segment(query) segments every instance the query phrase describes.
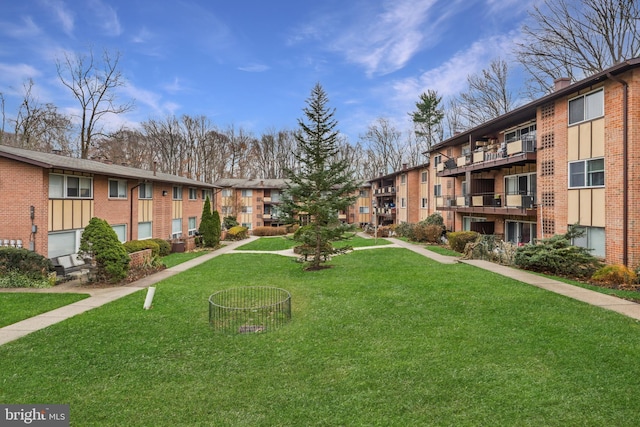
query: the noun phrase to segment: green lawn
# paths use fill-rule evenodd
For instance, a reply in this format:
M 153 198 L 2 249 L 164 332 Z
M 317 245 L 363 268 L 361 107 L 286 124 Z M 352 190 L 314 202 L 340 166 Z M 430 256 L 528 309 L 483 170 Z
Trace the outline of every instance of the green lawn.
M 204 250 L 199 251 L 185 252 L 178 252 L 162 257 L 161 261 L 169 268 L 174 266 L 185 262 L 197 257 L 210 253 L 210 251 Z
M 402 248 L 385 248 L 354 252 L 332 259 L 333 268 L 307 273 L 292 259 L 270 254 L 226 254 L 159 283 L 152 310 L 143 311 L 144 290 L 0 347 L 0 401 L 14 403 L 68 403 L 71 409 L 71 425 L 86 426 L 339 426 L 480 426 L 635 426 L 640 418 L 640 364 L 640 323 L 615 313 L 600 309 L 465 264 L 441 265 Z M 229 336 L 214 332 L 208 324 L 208 296 L 217 290 L 244 285 L 274 285 L 291 291 L 294 317 L 290 323 L 270 333 Z
M 3 293 L 0 293 L 0 328 L 17 322 L 58 308 L 89 297 L 87 294 L 61 293 Z
M 282 237 L 263 237 L 241 246 L 236 249 L 241 250 L 272 251 L 278 251 L 293 248 L 301 243 L 295 241 L 290 237 L 280 236 Z M 347 240 L 333 242 L 335 247 L 342 247 L 346 246 L 359 247 L 363 247 L 379 245 L 386 245 L 392 243 L 383 239 L 368 239 L 357 236 L 354 237 Z

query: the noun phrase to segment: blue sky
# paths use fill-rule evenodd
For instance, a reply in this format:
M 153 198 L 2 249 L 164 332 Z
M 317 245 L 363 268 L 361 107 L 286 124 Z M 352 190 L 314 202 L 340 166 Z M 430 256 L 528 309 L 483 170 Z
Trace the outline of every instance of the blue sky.
M 35 83 L 34 92 L 40 103 L 52 103 L 69 114 L 78 108 L 67 89 L 62 87 L 56 73 L 55 60 L 64 58 L 64 53 L 101 53 L 103 49 L 121 53 L 120 68 L 128 84 L 119 93 L 120 101 L 135 99 L 136 110 L 110 121 L 113 127 L 124 123 L 131 127 L 150 118 L 161 120 L 170 114 L 206 115 L 221 129 L 234 125 L 259 135 L 268 130 L 295 129 L 313 85 L 319 81 L 327 93 L 342 131 L 353 144 L 375 118 L 386 117 L 403 130 L 409 128 L 408 113 L 414 110 L 420 93 L 433 88 L 446 97 L 465 89 L 467 75 L 481 71 L 498 55 L 510 62 L 512 44 L 520 38 L 519 31 L 532 0 L 324 0 L 231 0 L 81 0 L 4 0 L 0 17 L 0 91 L 5 99 L 5 115 L 13 117 L 21 100 L 24 82 L 31 77 Z

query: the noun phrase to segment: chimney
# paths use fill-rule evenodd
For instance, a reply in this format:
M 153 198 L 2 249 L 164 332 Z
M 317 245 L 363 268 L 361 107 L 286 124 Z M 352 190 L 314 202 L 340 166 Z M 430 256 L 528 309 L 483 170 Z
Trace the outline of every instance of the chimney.
M 153 176 L 156 176 L 157 165 L 157 161 L 154 161 L 153 164 Z
M 403 163 L 402 165 L 402 169 L 405 170 L 407 169 L 408 165 L 407 163 Z
M 568 77 L 562 77 L 555 80 L 554 81 L 554 91 L 558 91 L 567 87 L 571 84 L 571 79 Z

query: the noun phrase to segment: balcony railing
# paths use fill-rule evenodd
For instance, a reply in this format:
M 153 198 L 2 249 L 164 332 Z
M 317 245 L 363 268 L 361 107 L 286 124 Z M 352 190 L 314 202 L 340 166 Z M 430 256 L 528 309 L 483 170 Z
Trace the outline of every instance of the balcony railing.
M 378 195 L 385 194 L 391 194 L 396 192 L 396 191 L 395 187 L 391 186 L 389 186 L 380 188 L 374 190 L 374 194 Z
M 507 208 L 534 209 L 536 202 L 536 197 L 534 193 L 518 194 L 494 193 L 481 193 L 469 195 L 448 195 L 436 198 L 436 206 L 447 208 L 471 208 L 478 207 Z

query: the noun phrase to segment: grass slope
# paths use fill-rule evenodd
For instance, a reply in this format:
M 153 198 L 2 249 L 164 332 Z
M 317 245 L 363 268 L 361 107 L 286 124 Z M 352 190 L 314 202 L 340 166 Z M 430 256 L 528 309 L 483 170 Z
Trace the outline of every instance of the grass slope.
M 268 254 L 237 254 L 221 256 L 158 284 L 153 310 L 142 310 L 143 291 L 0 347 L 0 401 L 7 403 L 70 403 L 72 425 L 199 426 L 347 425 L 351 426 L 476 425 L 561 426 L 635 425 L 640 418 L 639 383 L 640 322 L 463 264 L 440 265 L 404 249 L 386 248 L 352 253 L 333 259 L 334 268 L 305 273 L 292 259 Z M 217 290 L 244 285 L 274 285 L 292 292 L 293 318 L 289 324 L 271 333 L 228 336 L 216 333 L 208 325 L 207 297 Z
M 61 293 L 3 293 L 0 293 L 0 327 L 3 327 L 75 302 L 89 297 L 85 294 Z

